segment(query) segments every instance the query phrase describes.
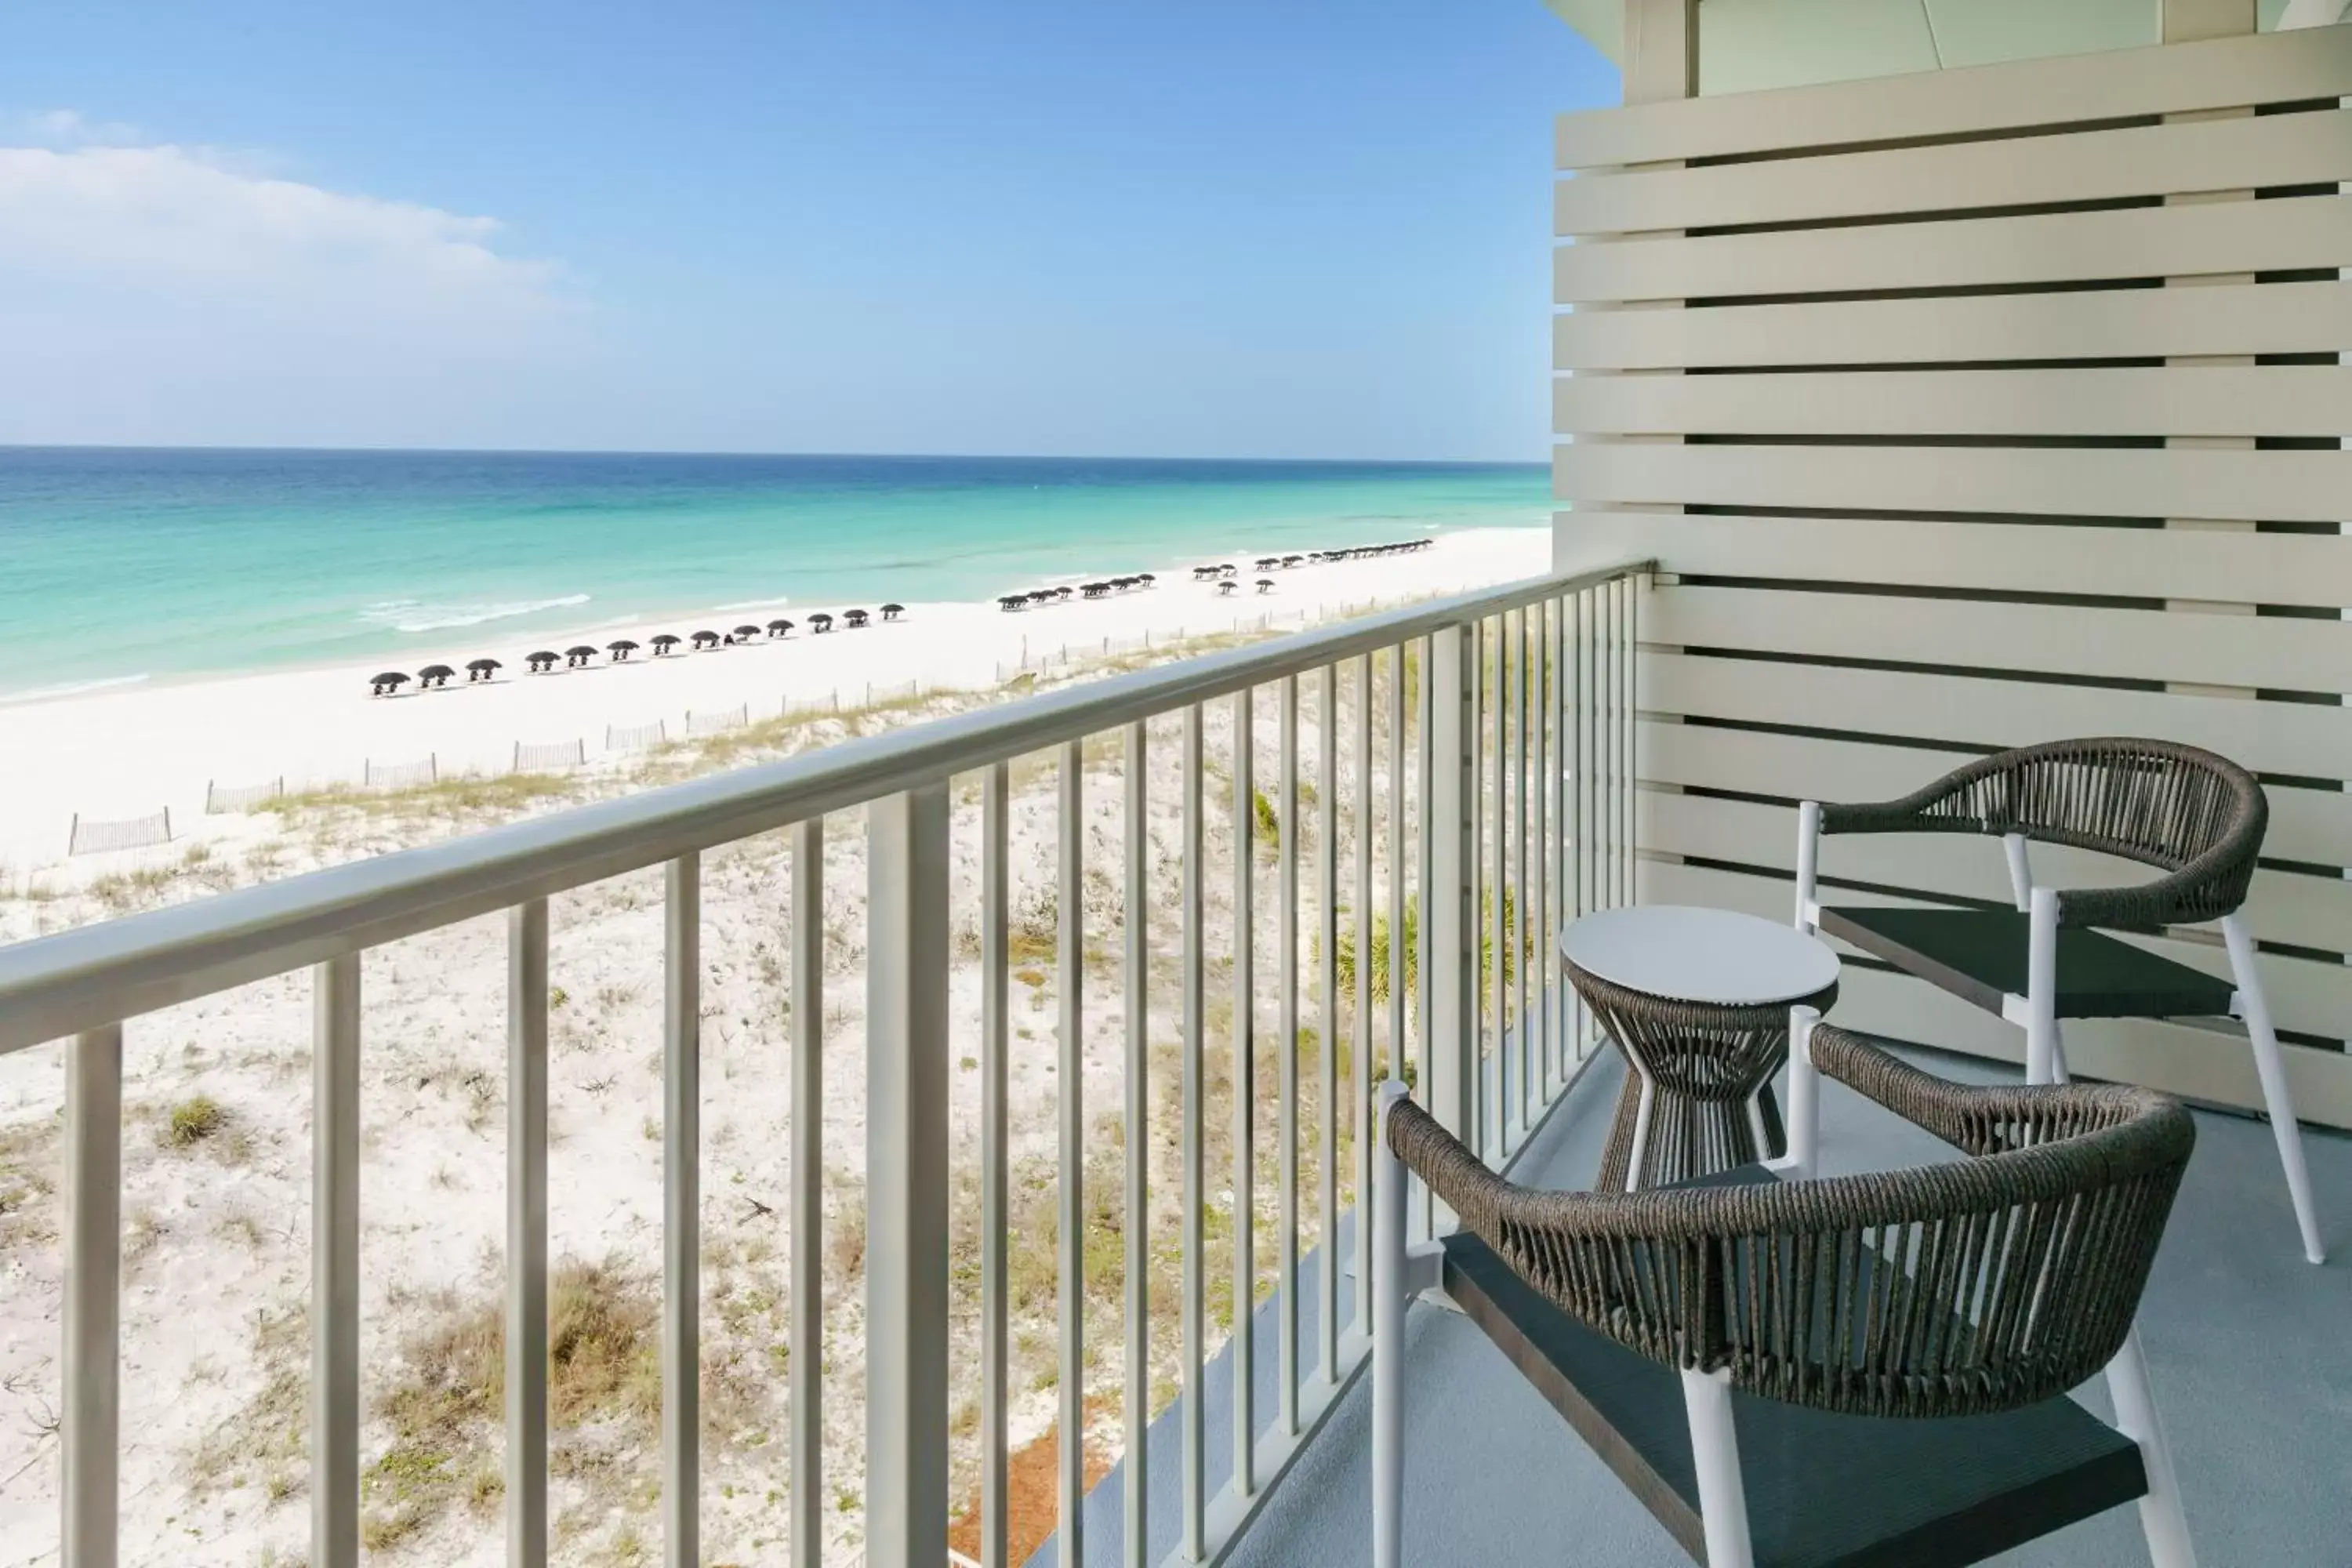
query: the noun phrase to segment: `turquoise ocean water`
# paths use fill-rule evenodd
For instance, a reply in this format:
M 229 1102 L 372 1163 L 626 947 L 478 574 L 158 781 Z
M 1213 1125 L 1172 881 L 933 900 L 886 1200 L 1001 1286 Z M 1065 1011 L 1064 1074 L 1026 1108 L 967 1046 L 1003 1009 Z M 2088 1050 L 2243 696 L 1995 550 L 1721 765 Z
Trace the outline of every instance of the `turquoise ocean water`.
M 1307 550 L 1472 527 L 1539 525 L 1548 516 L 1547 471 L 1540 466 L 851 457 L 0 448 L 0 701 L 106 684 L 342 661 L 503 651 L 537 632 L 699 608 L 986 598 L 1075 574 L 1161 570 L 1244 546 Z

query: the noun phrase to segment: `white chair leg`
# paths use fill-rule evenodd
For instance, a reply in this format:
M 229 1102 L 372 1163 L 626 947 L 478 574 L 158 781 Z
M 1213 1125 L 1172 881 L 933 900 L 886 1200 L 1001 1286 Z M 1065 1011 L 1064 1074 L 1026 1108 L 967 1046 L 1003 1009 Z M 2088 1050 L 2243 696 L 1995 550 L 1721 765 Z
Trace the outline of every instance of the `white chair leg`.
M 1406 1094 L 1402 1084 L 1391 1079 L 1381 1086 L 1371 1201 L 1374 1231 L 1372 1253 L 1373 1403 L 1372 1458 L 1372 1568 L 1402 1568 L 1403 1465 L 1402 1444 L 1404 1409 L 1402 1345 L 1405 1315 L 1406 1229 L 1406 1169 L 1388 1144 L 1388 1110 Z
M 2056 989 L 2057 894 L 2053 889 L 2037 888 L 2031 889 L 2029 935 L 2027 1083 L 2042 1086 L 2055 1082 L 2057 1047 Z
M 1753 1568 L 1753 1553 L 1732 1406 L 1728 1372 L 1707 1373 L 1685 1369 L 1682 1379 L 1699 1493 L 1707 1568 Z
M 2240 917 L 2233 914 L 2223 921 L 2223 931 L 2265 1103 L 2307 1260 L 2315 1265 L 2326 1261 L 2299 1128 L 2273 1026 L 2270 1017 L 2251 938 Z
M 1819 1079 L 1811 1057 L 1811 1035 L 1821 1013 L 1813 1007 L 1799 1006 L 1791 1009 L 1788 1077 L 1787 1165 L 1799 1179 L 1811 1180 L 1817 1170 Z
M 1797 853 L 1794 924 L 1797 930 L 1811 934 L 1815 931 L 1818 854 L 1820 835 L 1821 805 L 1810 801 L 1801 804 Z
M 2137 1324 L 2105 1370 L 2110 1392 L 2117 1415 L 2117 1429 L 2140 1445 L 2149 1489 L 2138 1505 L 2153 1568 L 2195 1568 L 2196 1558 L 2180 1501 L 2171 1453 L 2154 1400 Z

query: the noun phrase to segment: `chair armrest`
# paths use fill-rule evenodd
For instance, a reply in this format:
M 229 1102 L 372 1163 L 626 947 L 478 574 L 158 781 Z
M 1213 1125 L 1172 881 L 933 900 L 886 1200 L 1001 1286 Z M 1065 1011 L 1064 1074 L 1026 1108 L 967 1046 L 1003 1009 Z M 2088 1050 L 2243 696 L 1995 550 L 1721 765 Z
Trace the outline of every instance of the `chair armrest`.
M 1972 1157 L 1990 1156 L 2041 1145 L 2131 1121 L 2168 1102 L 2149 1091 L 2099 1084 L 1974 1086 L 1957 1084 L 1908 1065 L 1889 1052 L 1904 1043 L 1821 1022 L 1811 1035 L 1811 1058 L 1816 1068 Z M 2178 1121 L 2194 1137 L 2185 1111 Z

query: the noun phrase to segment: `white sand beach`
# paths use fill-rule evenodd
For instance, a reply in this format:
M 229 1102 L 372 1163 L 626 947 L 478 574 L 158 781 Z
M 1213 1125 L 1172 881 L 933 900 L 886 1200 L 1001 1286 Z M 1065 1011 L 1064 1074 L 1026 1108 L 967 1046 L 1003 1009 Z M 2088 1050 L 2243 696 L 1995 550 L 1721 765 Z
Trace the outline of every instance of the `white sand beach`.
M 174 840 L 239 837 L 241 817 L 205 816 L 208 783 L 236 789 L 282 778 L 289 792 L 362 782 L 365 770 L 435 760 L 441 774 L 506 772 L 517 746 L 582 742 L 591 766 L 604 753 L 607 730 L 666 722 L 673 738 L 683 735 L 688 712 L 721 713 L 743 705 L 752 720 L 838 698 L 845 706 L 918 682 L 928 688 L 985 689 L 1021 660 L 1143 638 L 1199 635 L 1271 615 L 1278 625 L 1543 573 L 1550 560 L 1547 529 L 1475 529 L 1442 535 L 1423 552 L 1274 571 L 1272 591 L 1256 593 L 1248 550 L 1213 558 L 1240 563 L 1239 588 L 1230 596 L 1163 570 L 1155 588 L 1006 613 L 992 603 L 912 604 L 898 620 L 819 637 L 807 631 L 809 615 L 846 606 L 812 603 L 584 626 L 567 631 L 419 647 L 405 659 L 113 689 L 0 707 L 0 872 L 16 883 L 65 861 L 72 820 L 142 818 L 169 809 Z M 732 626 L 781 615 L 801 623 L 785 639 L 656 659 L 646 651 L 625 662 L 530 677 L 522 667 L 528 650 Z M 415 669 L 436 660 L 461 669 L 445 689 L 371 699 L 366 678 L 383 668 Z M 461 670 L 469 658 L 488 655 L 505 666 L 493 681 L 467 686 Z M 1108 544 L 1100 573 L 1132 572 Z M 81 856 L 78 872 L 136 854 Z

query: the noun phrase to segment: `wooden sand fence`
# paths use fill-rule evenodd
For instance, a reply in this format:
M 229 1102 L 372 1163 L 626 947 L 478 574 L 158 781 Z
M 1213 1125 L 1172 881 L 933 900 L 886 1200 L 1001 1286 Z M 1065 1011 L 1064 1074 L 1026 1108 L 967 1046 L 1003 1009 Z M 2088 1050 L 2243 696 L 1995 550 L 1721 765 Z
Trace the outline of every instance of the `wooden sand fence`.
M 667 739 L 666 721 L 658 720 L 648 723 L 627 726 L 608 725 L 605 741 L 605 751 L 612 752 L 646 750 L 664 744 Z
M 284 775 L 274 779 L 246 786 L 224 786 L 208 780 L 205 810 L 207 815 L 241 814 L 252 812 L 283 797 L 287 794 Z
M 363 766 L 363 784 L 369 788 L 398 789 L 433 784 L 438 782 L 437 753 L 429 753 L 425 759 L 407 763 L 379 763 L 372 758 L 365 760 Z
M 127 819 L 109 820 L 86 819 L 76 812 L 69 829 L 68 857 L 147 847 L 168 844 L 173 839 L 168 806 L 157 815 Z
M 584 738 L 563 742 L 539 743 L 517 742 L 514 746 L 512 770 L 518 772 L 559 771 L 578 768 L 585 764 L 585 743 Z
M 748 724 L 748 703 L 741 703 L 731 709 L 704 712 L 688 711 L 686 721 L 688 737 L 694 738 L 713 735 Z

